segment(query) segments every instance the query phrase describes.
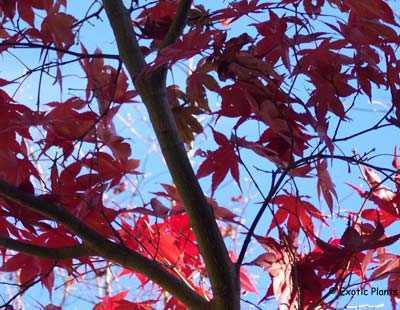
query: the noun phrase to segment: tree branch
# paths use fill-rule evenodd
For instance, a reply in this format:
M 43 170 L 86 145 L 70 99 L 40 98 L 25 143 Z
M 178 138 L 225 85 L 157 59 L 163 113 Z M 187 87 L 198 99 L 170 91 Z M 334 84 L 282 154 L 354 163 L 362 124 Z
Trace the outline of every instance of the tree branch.
M 121 0 L 102 0 L 116 39 L 120 55 L 146 107 L 167 165 L 190 220 L 202 256 L 205 262 L 213 292 L 214 298 L 212 302 L 214 309 L 240 309 L 240 284 L 237 270 L 231 261 L 227 250 L 214 217 L 212 209 L 209 205 L 196 177 L 179 134 L 175 121 L 166 96 L 166 78 L 165 69 L 143 72 L 145 63 L 136 38 L 129 15 Z M 169 31 L 171 35 L 169 41 L 180 34 L 175 31 L 184 29 L 185 11 L 191 1 L 182 1 L 180 5 L 182 12 L 177 14 L 179 21 L 174 21 L 175 26 Z
M 115 243 L 107 239 L 71 214 L 63 207 L 23 191 L 18 188 L 0 180 L 0 197 L 13 202 L 32 211 L 43 215 L 63 224 L 69 229 L 80 237 L 89 247 L 93 254 L 106 258 L 125 267 L 130 268 L 145 275 L 150 279 L 165 289 L 173 294 L 184 303 L 192 308 L 206 309 L 207 301 L 203 297 L 199 295 L 183 282 L 168 271 L 158 262 L 147 258 L 123 245 Z
M 47 46 L 42 44 L 34 43 L 28 42 L 30 43 L 18 42 L 1 42 L 0 47 L 3 46 L 7 46 L 11 48 L 31 49 L 35 48 L 38 49 L 50 50 L 74 56 L 81 58 L 94 58 L 111 59 L 120 60 L 120 57 L 118 55 L 110 54 L 88 54 L 77 52 L 71 51 L 67 49 L 60 48 L 51 46 Z
M 82 24 L 90 19 L 94 17 L 99 18 L 100 13 L 101 13 L 104 8 L 103 6 L 100 6 L 97 11 L 96 11 L 89 15 L 86 15 L 84 18 L 76 22 L 72 25 L 72 28 L 74 28 Z M 88 12 L 86 13 L 88 14 Z M 89 9 L 90 11 L 90 8 Z
M 30 244 L 25 242 L 9 238 L 0 237 L 0 246 L 9 249 L 28 255 L 38 257 L 49 259 L 60 260 L 79 257 L 95 255 L 95 252 L 91 250 L 84 245 L 79 245 L 67 247 L 59 248 L 52 248 Z
M 171 44 L 173 44 L 182 33 L 187 21 L 188 13 L 191 6 L 192 2 L 191 0 L 181 0 L 177 9 L 177 12 L 175 18 L 168 31 L 160 46 L 160 49 L 164 48 Z
M 248 232 L 247 233 L 244 241 L 238 258 L 237 263 L 238 269 L 242 264 L 247 250 L 253 236 L 256 228 L 258 224 L 275 194 L 284 180 L 289 171 L 289 168 L 282 173 L 276 183 L 272 181 L 270 189 L 267 196 L 264 200 L 253 221 Z M 274 216 L 274 214 L 271 215 Z M 279 225 L 276 226 L 279 227 Z
M 132 23 L 128 12 L 121 0 L 114 1 L 112 0 L 104 0 L 103 2 L 106 13 L 111 24 L 118 48 L 120 56 L 124 62 L 134 82 L 137 75 L 142 72 L 142 70 L 145 65 L 145 60 L 137 41 L 136 36 L 133 30 Z

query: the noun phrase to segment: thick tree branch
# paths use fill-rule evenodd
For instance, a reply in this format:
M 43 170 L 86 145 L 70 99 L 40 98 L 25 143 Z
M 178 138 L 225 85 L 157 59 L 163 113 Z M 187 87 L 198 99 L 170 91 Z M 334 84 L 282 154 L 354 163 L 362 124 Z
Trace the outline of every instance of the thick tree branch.
M 132 23 L 128 12 L 121 0 L 114 1 L 110 0 L 103 1 L 105 10 L 112 27 L 113 32 L 117 43 L 120 56 L 124 62 L 134 82 L 137 75 L 142 72 L 142 70 L 145 65 L 144 57 L 137 42 L 135 34 L 132 27 Z
M 191 0 L 181 0 L 177 9 L 177 12 L 175 18 L 168 31 L 165 37 L 160 46 L 160 49 L 166 47 L 171 44 L 175 42 L 180 35 L 181 35 L 186 24 L 189 10 L 191 6 L 192 2 Z
M 22 191 L 18 188 L 0 180 L 0 197 L 6 200 L 11 201 L 21 206 L 50 218 L 65 225 L 69 229 L 80 237 L 96 255 L 106 258 L 125 267 L 130 268 L 145 275 L 150 279 L 165 289 L 173 294 L 184 303 L 193 308 L 206 309 L 207 301 L 195 292 L 187 285 L 165 269 L 161 264 L 154 260 L 149 259 L 130 249 L 120 244 L 117 244 L 107 239 L 68 212 L 61 206 L 47 201 L 43 199 Z
M 120 54 L 134 83 L 147 109 L 160 146 L 167 165 L 190 220 L 202 256 L 205 262 L 213 291 L 214 297 L 212 304 L 214 309 L 240 309 L 240 285 L 236 268 L 230 259 L 225 245 L 214 217 L 212 209 L 207 202 L 188 158 L 185 148 L 179 135 L 175 121 L 167 99 L 166 92 L 165 70 L 146 72 L 142 70 L 145 64 L 137 42 L 129 15 L 121 0 L 103 0 L 104 6 L 114 33 Z M 184 10 L 177 15 L 181 20 L 186 20 L 184 9 L 191 5 L 184 0 L 180 5 Z M 176 31 L 185 28 L 181 21 L 174 21 Z M 172 39 L 180 34 L 170 29 Z
M 80 257 L 87 256 L 95 255 L 95 251 L 92 251 L 84 245 L 79 245 L 67 247 L 59 248 L 52 248 L 41 246 L 31 244 L 17 240 L 9 238 L 0 237 L 0 246 L 9 249 L 28 255 L 38 257 L 49 259 L 60 260 Z

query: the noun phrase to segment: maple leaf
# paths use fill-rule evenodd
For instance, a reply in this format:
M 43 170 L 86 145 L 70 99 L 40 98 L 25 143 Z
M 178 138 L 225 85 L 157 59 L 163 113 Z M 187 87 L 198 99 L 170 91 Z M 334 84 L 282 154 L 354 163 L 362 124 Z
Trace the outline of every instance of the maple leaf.
M 128 293 L 128 291 L 123 291 L 119 293 L 118 293 L 113 296 L 107 296 L 103 298 L 101 302 L 95 305 L 94 309 L 97 310 L 126 310 L 130 309 L 135 310 L 149 310 L 153 309 L 152 302 L 150 301 L 146 302 L 138 303 L 131 302 L 125 299 Z
M 158 56 L 154 62 L 154 69 L 166 64 L 171 65 L 182 59 L 189 59 L 207 49 L 210 45 L 210 43 L 214 37 L 215 31 L 210 31 L 204 32 L 200 29 L 196 29 L 186 34 L 179 40 L 173 44 L 161 50 Z
M 306 12 L 309 16 L 317 15 L 320 14 L 321 10 L 321 8 L 324 4 L 325 0 L 317 0 L 315 4 L 313 2 L 315 1 L 309 0 L 304 0 L 303 2 L 304 8 Z
M 368 167 L 363 167 L 363 171 L 364 179 L 370 187 L 370 191 L 364 191 L 358 187 L 351 184 L 347 184 L 351 187 L 362 197 L 372 201 L 382 210 L 385 211 L 382 215 L 389 213 L 391 217 L 399 218 L 400 213 L 397 202 L 397 196 L 395 192 L 381 184 L 381 180 L 378 174 L 372 169 Z
M 249 103 L 245 100 L 244 91 L 246 85 L 239 83 L 235 83 L 235 84 L 223 87 L 219 93 L 222 98 L 220 115 L 231 117 L 249 117 L 251 113 L 251 107 Z
M 295 196 L 287 195 L 281 195 L 274 197 L 271 202 L 278 205 L 279 209 L 275 214 L 274 218 L 271 222 L 268 232 L 272 230 L 276 225 L 280 225 L 287 220 L 288 229 L 293 232 L 298 233 L 301 227 L 305 233 L 311 236 L 315 235 L 314 234 L 314 227 L 312 222 L 312 218 L 316 218 L 324 223 L 326 223 L 324 218 L 320 211 L 317 209 L 310 203 L 299 198 Z
M 263 3 L 259 4 L 259 0 L 243 0 L 237 1 L 229 4 L 228 8 L 221 9 L 215 12 L 215 16 L 213 16 L 213 19 L 226 23 L 230 24 L 244 16 L 249 15 L 247 14 L 253 13 L 262 12 L 262 9 L 268 8 L 268 4 Z
M 173 270 L 177 276 L 183 279 L 187 282 L 192 282 L 191 278 L 193 274 L 192 269 L 195 265 L 203 274 L 203 269 L 198 250 L 196 245 L 194 236 L 190 229 L 188 218 L 185 214 L 181 214 L 168 217 L 162 223 L 150 224 L 147 216 L 142 216 L 137 222 L 134 228 L 130 227 L 124 221 L 121 236 L 125 241 L 127 245 L 133 249 L 138 250 L 145 255 L 169 265 L 174 266 Z M 135 238 L 131 238 L 134 234 Z
M 132 90 L 128 90 L 128 78 L 124 70 L 117 70 L 113 67 L 104 63 L 104 59 L 98 57 L 91 59 L 82 59 L 80 63 L 87 76 L 86 97 L 87 100 L 92 92 L 94 94 L 100 105 L 100 114 L 102 115 L 106 112 L 112 102 L 121 103 L 133 102 L 133 98 L 137 95 L 137 92 Z M 101 55 L 102 51 L 98 48 L 94 52 L 95 55 Z M 83 53 L 87 54 L 88 52 L 86 48 L 83 45 L 81 46 Z
M 144 208 L 134 208 L 135 212 L 137 212 L 163 218 L 165 218 L 169 215 L 175 215 L 183 213 L 184 209 L 183 204 L 175 187 L 167 184 L 162 184 L 163 189 L 164 188 L 165 192 L 155 192 L 154 194 L 167 199 L 171 202 L 173 208 L 169 209 L 162 204 L 158 199 L 154 198 L 150 199 L 150 204 L 153 210 L 149 210 Z M 219 205 L 215 199 L 206 196 L 207 201 L 213 210 L 215 218 L 222 221 L 234 223 L 242 225 L 237 219 L 237 215 L 228 209 Z
M 374 17 L 383 19 L 385 22 L 397 25 L 392 10 L 388 4 L 381 0 L 374 1 L 372 0 L 368 0 L 361 2 L 354 0 L 348 0 L 347 5 L 354 11 L 359 15 L 366 17 Z
M 394 168 L 397 170 L 395 174 L 394 178 L 396 185 L 397 191 L 399 191 L 400 189 L 400 159 L 398 158 L 397 151 L 397 146 L 395 146 L 394 149 L 394 151 L 392 163 L 393 168 Z
M 60 12 L 50 12 L 45 18 L 42 23 L 41 28 L 41 34 L 43 35 L 43 39 L 45 43 L 53 43 L 59 48 L 64 49 L 68 49 L 74 42 L 74 35 L 72 31 L 72 25 L 76 20 L 73 16 Z M 60 52 L 59 55 L 63 55 Z
M 197 65 L 196 69 L 188 76 L 186 90 L 187 98 L 193 105 L 198 107 L 206 111 L 210 110 L 207 99 L 206 93 L 206 89 L 214 92 L 219 93 L 220 87 L 217 82 L 211 74 L 207 74 L 212 68 L 203 58 Z
M 155 195 L 166 198 L 167 199 L 171 202 L 172 207 L 171 214 L 178 214 L 183 212 L 184 211 L 184 207 L 180 197 L 175 186 L 173 185 L 165 184 L 161 184 L 164 190 L 164 192 L 154 192 Z
M 62 307 L 51 304 L 49 304 L 45 306 L 44 305 L 43 310 L 62 310 Z
M 364 209 L 361 213 L 361 217 L 373 222 L 379 222 L 384 226 L 382 227 L 387 227 L 392 224 L 397 220 L 397 217 L 395 217 L 390 213 L 384 210 L 385 209 L 380 209 L 379 211 L 375 209 Z
M 361 279 L 365 278 L 365 268 L 363 268 L 363 263 L 365 260 L 366 255 L 361 252 L 367 250 L 373 250 L 390 245 L 400 239 L 400 234 L 389 237 L 384 237 L 384 227 L 378 222 L 372 230 L 367 233 L 361 234 L 354 226 L 348 226 L 344 232 L 340 240 L 338 239 L 327 243 L 316 237 L 316 243 L 321 251 L 315 251 L 309 254 L 310 262 L 316 265 L 318 269 L 325 273 L 331 273 L 344 272 L 347 274 L 351 272 L 357 274 Z
M 112 187 L 120 183 L 121 178 L 126 174 L 141 174 L 136 170 L 139 165 L 139 160 L 127 159 L 115 159 L 110 155 L 104 152 L 98 152 L 96 155 L 90 158 L 83 161 L 83 165 L 89 168 L 98 172 L 102 180 L 111 180 L 110 186 Z
M 140 37 L 147 39 L 153 39 L 155 44 L 158 44 L 165 36 L 172 22 L 172 16 L 175 15 L 177 5 L 176 1 L 159 1 L 155 6 L 148 8 L 140 13 L 138 17 L 138 21 L 142 27 Z
M 241 287 L 242 289 L 250 293 L 257 293 L 257 288 L 256 288 L 247 271 L 241 269 L 240 273 L 240 277 Z
M 215 200 L 211 198 L 207 198 L 208 203 L 210 204 L 213 209 L 215 217 L 220 220 L 236 223 L 238 223 L 236 220 L 237 217 L 238 216 L 228 209 L 220 206 Z
M 400 269 L 400 261 L 399 256 L 392 254 L 387 253 L 378 256 L 379 259 L 379 263 L 375 270 L 371 273 L 370 280 L 374 280 L 383 279 L 387 277 L 387 289 L 393 292 L 398 292 L 400 285 L 400 279 L 399 275 Z M 399 297 L 398 294 L 391 294 L 390 297 L 392 308 L 393 310 L 397 309 L 397 305 L 399 301 Z
M 335 186 L 332 181 L 328 171 L 327 169 L 327 165 L 326 161 L 317 162 L 317 177 L 318 175 L 317 186 L 318 198 L 320 198 L 322 192 L 322 194 L 330 210 L 330 211 L 332 215 L 333 203 L 333 197 L 334 197 L 338 200 L 335 188 Z
M 22 254 L 16 254 L 10 258 L 1 266 L 0 270 L 7 272 L 12 272 L 20 270 L 19 277 L 19 283 L 23 286 L 28 286 L 38 277 L 40 277 L 41 281 L 50 292 L 54 284 L 54 276 L 52 271 L 56 264 L 50 260 L 40 259 L 36 257 L 33 258 L 29 256 Z
M 257 240 L 267 252 L 260 255 L 248 264 L 259 266 L 268 272 L 272 279 L 272 284 L 268 290 L 266 295 L 262 298 L 260 302 L 265 301 L 272 292 L 277 301 L 279 309 L 289 309 L 291 310 L 296 308 L 298 303 L 298 297 L 294 282 L 294 268 L 296 268 L 292 261 L 288 250 L 272 238 L 257 236 Z M 302 287 L 298 288 L 302 290 Z
M 285 18 L 278 17 L 273 11 L 270 11 L 270 18 L 269 22 L 256 24 L 255 26 L 257 30 L 264 38 L 259 41 L 256 46 L 256 54 L 262 56 L 266 56 L 270 63 L 275 64 L 281 59 L 286 68 L 290 71 L 289 46 L 289 39 L 285 33 L 287 28 L 287 24 Z
M 25 21 L 31 26 L 33 27 L 34 25 L 34 21 L 35 15 L 34 17 L 33 7 L 31 1 L 27 0 L 29 1 L 19 1 L 17 2 L 18 6 L 18 12 L 21 18 Z
M 187 106 L 187 98 L 185 94 L 176 85 L 172 85 L 167 88 L 167 94 L 168 100 L 172 108 L 172 110 L 178 129 L 183 141 L 189 145 L 195 139 L 195 135 L 199 134 L 203 132 L 203 128 L 202 126 L 195 116 L 195 115 L 199 115 L 203 112 L 200 108 L 191 105 Z M 180 101 L 183 101 L 182 105 Z
M 0 191 L 0 241 L 20 242 L 30 246 L 49 248 L 89 247 L 90 256 L 56 260 L 39 258 L 21 251 L 8 252 L 7 246 L 0 247 L 4 258 L 0 271 L 15 273 L 23 291 L 36 279 L 50 295 L 58 279 L 53 267 L 61 268 L 77 281 L 81 270 L 93 271 L 97 277 L 105 273 L 97 262 L 118 263 L 122 270 L 117 276 L 134 275 L 138 285 L 137 291 L 125 290 L 93 302 L 95 309 L 169 309 L 204 308 L 228 294 L 227 308 L 238 308 L 232 302 L 241 300 L 240 293 L 258 293 L 260 286 L 242 264 L 239 274 L 227 281 L 239 281 L 243 290 L 234 292 L 228 284 L 222 295 L 217 283 L 230 276 L 225 260 L 233 243 L 220 241 L 229 236 L 235 241 L 238 234 L 247 232 L 246 241 L 255 238 L 263 248 L 250 263 L 264 269 L 272 282 L 260 303 L 275 295 L 279 309 L 332 309 L 326 290 L 342 288 L 355 274 L 366 285 L 381 279 L 388 280 L 388 289 L 400 290 L 399 256 L 388 252 L 388 247 L 395 249 L 400 235 L 385 235 L 385 228 L 398 222 L 400 214 L 400 161 L 395 148 L 391 169 L 385 167 L 391 163 L 380 156 L 381 167 L 362 162 L 375 158 L 371 156 L 337 156 L 333 151 L 348 152 L 344 145 L 389 125 L 400 127 L 399 25 L 392 3 L 382 0 L 232 0 L 216 9 L 206 1 L 196 5 L 188 1 L 170 0 L 139 2 L 120 0 L 101 0 L 80 13 L 64 0 L 0 0 L 0 49 L 5 65 L 0 82 L 0 178 L 5 187 L 9 183 L 19 195 L 10 196 L 11 191 Z M 357 213 L 350 210 L 349 218 L 358 220 L 348 224 L 338 238 L 331 238 L 333 226 L 321 233 L 327 241 L 320 239 L 314 231 L 315 222 L 336 224 L 342 217 L 324 216 L 301 191 L 306 190 L 296 180 L 316 176 L 317 198 L 327 204 L 331 214 L 340 188 L 333 178 L 340 170 L 328 171 L 326 151 L 330 153 L 332 162 L 345 160 L 349 167 L 360 164 L 367 190 L 351 186 L 361 197 L 374 203 L 376 208 L 362 206 Z M 139 96 L 150 114 L 139 118 L 150 122 L 156 130 L 177 127 L 180 138 L 171 142 L 159 141 L 177 186 L 163 183 L 160 192 L 152 192 L 150 181 L 159 165 L 143 165 L 144 173 L 138 173 L 139 161 L 133 158 L 131 146 L 141 142 L 143 126 L 133 121 L 143 108 L 124 106 Z M 213 199 L 229 173 L 241 191 L 235 200 L 238 208 L 245 208 L 252 197 L 252 182 L 261 181 L 257 189 L 262 193 L 264 176 L 272 177 L 269 203 L 275 206 L 275 215 L 271 220 L 269 230 L 284 225 L 288 228 L 275 231 L 281 240 L 253 235 L 261 227 L 258 221 L 263 210 L 233 211 Z M 206 204 L 200 208 L 190 196 L 190 191 L 202 195 L 197 183 L 183 177 L 193 173 L 188 165 L 179 166 L 169 160 L 179 155 L 169 145 L 193 147 L 196 135 L 208 131 L 216 146 L 207 152 L 199 149 L 194 154 L 203 158 L 197 172 L 198 179 L 210 176 L 212 197 L 197 197 Z M 356 113 L 366 99 L 372 102 L 387 92 L 392 104 L 387 115 L 365 130 L 341 134 L 354 126 L 364 119 Z M 245 149 L 243 160 L 249 160 L 249 173 L 256 174 L 242 193 L 239 166 L 242 162 L 237 147 Z M 93 252 L 90 231 L 82 231 L 84 223 L 104 239 Z M 157 104 L 169 104 L 173 118 L 158 112 Z M 258 213 L 249 231 L 242 223 L 253 211 Z M 103 40 L 114 43 L 94 48 L 90 40 L 96 36 Z M 60 98 L 83 91 L 84 100 L 73 96 L 43 104 L 49 97 Z M 63 216 L 48 212 L 66 212 L 78 222 L 76 226 Z M 255 243 L 251 242 L 241 249 L 251 255 Z M 103 17 L 107 18 L 111 27 L 107 33 L 102 25 Z M 211 230 L 201 224 L 214 220 L 216 226 Z M 397 305 L 399 296 L 390 296 L 393 310 Z M 51 310 L 60 307 L 38 303 L 39 307 Z M 393 188 L 383 183 L 389 176 L 390 169 Z M 209 121 L 209 127 L 202 128 L 200 117 Z M 112 243 L 121 253 L 103 246 Z M 140 145 L 137 152 L 146 151 L 148 145 Z M 300 235 L 307 246 L 301 246 L 297 239 Z M 138 259 L 145 265 L 131 264 Z M 126 248 L 134 252 L 131 260 Z M 129 175 L 141 175 L 131 181 Z M 112 272 L 120 268 L 112 263 Z M 68 281 L 66 290 L 76 281 Z M 170 274 L 163 278 L 161 270 Z
M 238 156 L 236 155 L 234 143 L 230 141 L 222 134 L 214 130 L 213 131 L 213 136 L 219 147 L 216 151 L 207 152 L 207 157 L 200 166 L 197 173 L 197 177 L 201 178 L 212 174 L 212 186 L 211 184 L 212 194 L 213 194 L 218 186 L 224 179 L 229 171 L 232 176 L 239 186 L 240 188 L 239 175 Z

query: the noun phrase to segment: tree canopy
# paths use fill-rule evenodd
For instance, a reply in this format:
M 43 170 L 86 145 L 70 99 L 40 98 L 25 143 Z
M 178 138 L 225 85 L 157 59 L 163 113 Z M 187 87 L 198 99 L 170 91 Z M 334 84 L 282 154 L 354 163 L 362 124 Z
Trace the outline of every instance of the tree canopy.
M 390 0 L 243 0 L 233 1 L 181 0 L 137 1 L 0 0 L 0 224 L 1 276 L 15 275 L 0 284 L 8 293 L 1 294 L 0 307 L 22 309 L 28 291 L 48 291 L 48 298 L 36 293 L 32 295 L 41 308 L 51 310 L 68 308 L 66 300 L 75 299 L 70 290 L 85 278 L 105 289 L 89 298 L 95 309 L 315 309 L 333 309 L 351 304 L 360 295 L 373 295 L 378 286 L 387 293 L 378 295 L 395 310 L 400 294 L 400 252 L 396 251 L 400 213 L 400 163 L 396 143 L 400 121 L 400 7 Z

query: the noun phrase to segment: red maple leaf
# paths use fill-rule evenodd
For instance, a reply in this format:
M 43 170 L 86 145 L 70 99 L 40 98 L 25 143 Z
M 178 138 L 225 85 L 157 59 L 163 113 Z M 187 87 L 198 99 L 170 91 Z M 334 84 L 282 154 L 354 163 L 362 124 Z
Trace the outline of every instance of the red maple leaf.
M 207 152 L 206 158 L 200 166 L 197 173 L 197 177 L 201 178 L 212 174 L 212 186 L 211 184 L 212 193 L 214 193 L 219 184 L 224 180 L 228 172 L 230 172 L 232 176 L 240 187 L 239 176 L 239 167 L 238 163 L 239 159 L 237 155 L 236 155 L 234 143 L 229 140 L 222 134 L 214 130 L 213 131 L 214 138 L 217 143 L 220 147 L 215 151 L 211 151 Z
M 45 43 L 53 43 L 59 48 L 64 49 L 68 49 L 74 42 L 75 37 L 72 31 L 72 25 L 76 20 L 73 16 L 60 12 L 55 11 L 48 14 L 43 21 L 41 27 L 41 34 Z M 60 52 L 59 55 L 63 55 Z
M 298 233 L 301 228 L 304 232 L 312 237 L 314 234 L 314 227 L 312 222 L 312 218 L 318 219 L 324 223 L 326 223 L 324 218 L 321 212 L 317 209 L 310 203 L 298 197 L 290 195 L 279 195 L 272 200 L 272 203 L 276 204 L 279 208 L 277 212 L 276 212 L 268 230 L 269 231 L 273 229 L 274 227 L 283 223 L 287 220 L 288 229 L 293 232 Z

